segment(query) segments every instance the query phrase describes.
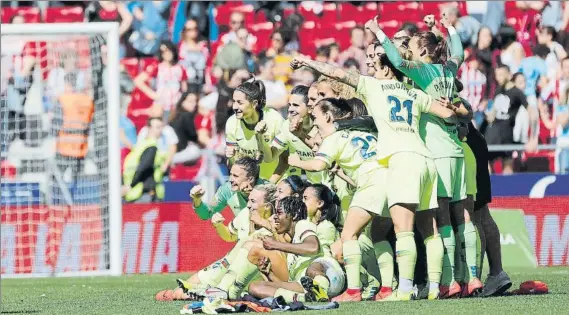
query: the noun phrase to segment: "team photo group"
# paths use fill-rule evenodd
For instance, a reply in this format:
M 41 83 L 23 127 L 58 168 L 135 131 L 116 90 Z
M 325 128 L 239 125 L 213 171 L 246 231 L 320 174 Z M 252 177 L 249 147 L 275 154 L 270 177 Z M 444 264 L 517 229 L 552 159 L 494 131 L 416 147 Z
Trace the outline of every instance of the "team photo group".
M 430 30 L 410 36 L 403 30 L 388 39 L 374 18 L 364 26 L 378 39 L 366 49 L 367 74 L 300 56 L 295 57 L 289 66 L 295 71 L 309 69 L 319 77 L 311 86 L 293 86 L 288 98 L 288 112 L 286 120 L 278 111 L 266 106 L 266 99 L 272 92 L 253 76 L 235 89 L 232 98 L 233 114 L 225 124 L 226 150 L 229 179 L 217 189 L 211 202 L 204 197 L 207 191 L 201 186 L 194 186 L 190 192 L 191 203 L 199 218 L 210 221 L 221 239 L 236 244 L 226 255 L 188 278 L 176 279 L 177 285 L 156 294 L 156 300 L 239 300 L 245 293 L 255 298 L 281 297 L 287 302 L 305 302 L 400 301 L 502 295 L 513 284 L 502 268 L 499 231 L 488 210 L 491 199 L 487 160 L 488 150 L 484 138 L 472 123 L 472 107 L 458 95 L 463 85 L 455 78 L 464 58 L 464 50 L 456 30 L 445 15 L 437 24 L 433 15 L 423 19 Z M 229 222 L 220 213 L 229 206 L 235 217 Z M 482 263 L 487 254 L 489 269 L 483 276 Z

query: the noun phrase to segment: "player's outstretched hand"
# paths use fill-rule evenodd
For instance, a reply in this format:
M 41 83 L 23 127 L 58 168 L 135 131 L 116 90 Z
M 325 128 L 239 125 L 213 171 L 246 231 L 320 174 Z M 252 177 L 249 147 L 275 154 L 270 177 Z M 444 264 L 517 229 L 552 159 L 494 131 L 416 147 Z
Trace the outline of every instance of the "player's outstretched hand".
M 377 21 L 378 16 L 376 16 L 372 19 L 368 20 L 365 24 L 365 28 L 369 30 L 374 34 L 378 32 L 380 29 L 379 25 Z
M 197 185 L 193 187 L 192 188 L 190 191 L 190 197 L 193 199 L 201 199 L 205 193 L 205 190 L 200 186 L 202 185 Z
M 438 99 L 438 100 L 442 106 L 443 106 L 449 109 L 454 110 L 456 109 L 456 107 L 449 98 L 445 97 L 442 97 Z
M 441 25 L 442 25 L 446 28 L 448 29 L 449 27 L 453 26 L 450 22 L 447 16 L 445 15 L 447 14 L 443 14 L 441 19 L 440 21 Z
M 423 21 L 429 29 L 430 29 L 435 26 L 435 16 L 431 14 L 424 17 Z
M 255 133 L 258 134 L 264 134 L 267 130 L 267 125 L 265 121 L 261 120 L 260 120 L 256 125 L 254 129 Z
M 294 57 L 290 64 L 290 67 L 294 70 L 296 70 L 304 66 L 306 66 L 306 63 L 307 57 L 302 55 L 298 55 Z
M 221 213 L 214 213 L 211 219 L 213 225 L 216 226 L 224 223 L 225 219 Z

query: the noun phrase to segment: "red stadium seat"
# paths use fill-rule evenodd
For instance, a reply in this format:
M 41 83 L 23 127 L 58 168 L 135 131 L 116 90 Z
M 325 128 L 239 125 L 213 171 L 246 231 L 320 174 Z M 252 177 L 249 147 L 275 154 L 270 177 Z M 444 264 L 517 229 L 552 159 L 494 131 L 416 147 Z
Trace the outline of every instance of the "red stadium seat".
M 535 153 L 524 152 L 522 156 L 522 160 L 526 166 L 526 171 L 531 172 L 548 172 L 555 173 L 555 151 L 547 150 L 543 150 Z
M 307 55 L 313 58 L 315 56 L 316 52 L 315 40 L 317 39 L 316 35 L 317 31 L 316 27 L 316 23 L 312 21 L 304 23 L 299 32 L 300 52 L 305 55 Z
M 251 25 L 250 28 L 251 33 L 257 38 L 257 40 L 254 53 L 258 54 L 260 52 L 269 48 L 271 42 L 270 37 L 274 29 L 274 26 L 272 22 L 267 22 L 261 23 Z
M 137 58 L 125 58 L 120 61 L 121 65 L 125 67 L 126 72 L 134 79 L 139 73 L 140 68 L 138 67 L 140 66 L 139 61 Z
M 67 23 L 84 22 L 84 15 L 82 7 L 48 7 L 45 13 L 45 23 Z
M 186 166 L 181 164 L 177 164 L 173 166 L 170 170 L 169 176 L 170 180 L 194 180 L 197 175 L 204 160 L 200 159 L 195 165 L 190 166 Z
M 255 20 L 255 16 L 254 9 L 253 5 L 242 5 L 236 6 L 230 2 L 221 5 L 216 8 L 216 15 L 215 19 L 218 24 L 223 25 L 229 25 L 231 13 L 236 12 L 240 12 L 244 14 L 246 26 L 247 25 L 253 24 Z
M 402 22 L 398 20 L 391 20 L 389 21 L 383 21 L 379 23 L 381 28 L 388 37 L 391 37 L 397 33 L 400 29 L 402 25 Z
M 347 3 L 343 3 L 339 4 L 338 10 L 341 21 L 347 21 L 351 20 L 356 21 L 356 23 L 362 25 L 369 20 L 380 14 L 379 7 L 376 2 L 368 2 L 361 6 L 355 6 L 351 4 Z
M 39 8 L 35 7 L 23 7 L 15 8 L 7 7 L 1 9 L 1 23 L 10 23 L 10 20 L 16 15 L 22 15 L 26 23 L 41 23 L 41 12 Z
M 403 22 L 409 21 L 414 22 L 423 20 L 422 12 L 420 10 L 420 4 L 416 2 L 381 2 L 380 5 L 380 21 L 395 20 L 399 20 Z
M 322 24 L 330 24 L 335 23 L 339 21 L 338 17 L 337 6 L 335 3 L 325 3 L 323 6 L 323 10 L 322 15 L 320 20 Z
M 6 160 L 5 160 L 0 163 L 0 175 L 4 180 L 4 178 L 8 178 L 12 179 L 16 178 L 17 172 L 17 170 L 15 166 L 10 163 Z

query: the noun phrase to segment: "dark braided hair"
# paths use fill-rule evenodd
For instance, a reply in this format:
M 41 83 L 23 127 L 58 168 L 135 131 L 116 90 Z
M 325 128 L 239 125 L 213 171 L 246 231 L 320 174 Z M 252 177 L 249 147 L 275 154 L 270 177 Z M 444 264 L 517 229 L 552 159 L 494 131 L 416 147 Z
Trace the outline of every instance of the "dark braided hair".
M 306 206 L 303 201 L 300 197 L 284 197 L 278 204 L 277 209 L 282 211 L 286 214 L 291 216 L 294 222 L 302 220 L 307 219 L 308 215 Z
M 265 87 L 262 81 L 254 79 L 252 81 L 248 81 L 243 83 L 236 88 L 236 91 L 240 91 L 245 94 L 248 101 L 251 102 L 255 101 L 258 103 L 255 107 L 260 114 L 266 104 L 266 94 Z
M 300 177 L 301 176 L 295 175 L 291 175 L 283 180 L 283 182 L 287 184 L 291 189 L 294 195 L 295 193 L 301 196 L 302 196 L 304 192 L 308 185 L 309 184 Z
M 339 232 L 342 228 L 341 223 L 341 211 L 340 200 L 338 196 L 332 192 L 330 188 L 322 184 L 312 184 L 314 185 L 308 186 L 314 190 L 315 197 L 319 200 L 323 202 L 321 210 L 321 216 L 318 222 L 318 224 L 326 220 L 330 221 L 334 225 Z
M 232 165 L 238 165 L 242 167 L 253 181 L 252 180 L 253 185 L 258 181 L 259 177 L 260 170 L 258 161 L 250 157 L 242 157 L 235 161 L 236 162 Z

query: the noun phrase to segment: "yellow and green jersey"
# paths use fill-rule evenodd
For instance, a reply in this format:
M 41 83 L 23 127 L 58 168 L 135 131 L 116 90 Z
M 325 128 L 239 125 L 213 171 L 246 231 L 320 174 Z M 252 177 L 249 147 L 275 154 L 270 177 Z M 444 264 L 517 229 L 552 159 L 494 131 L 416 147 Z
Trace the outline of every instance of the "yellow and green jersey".
M 201 202 L 200 206 L 194 208 L 201 220 L 207 220 L 212 218 L 213 214 L 221 212 L 228 206 L 230 207 L 234 215 L 237 216 L 247 206 L 248 196 L 240 192 L 235 192 L 231 190 L 231 184 L 228 181 L 218 188 L 215 194 L 213 202 L 209 204 L 203 201 Z M 260 180 L 256 184 L 262 184 L 266 181 Z
M 321 246 L 318 254 L 311 256 L 306 256 L 289 253 L 287 255 L 287 262 L 289 273 L 289 281 L 298 281 L 301 277 L 305 275 L 306 270 L 313 260 L 323 255 L 322 247 Z M 310 236 L 317 236 L 317 226 L 313 223 L 308 220 L 301 220 L 296 223 L 294 231 L 294 235 L 291 244 L 301 244 L 304 240 Z
M 258 229 L 260 230 L 255 230 L 254 225 L 250 220 L 251 214 L 249 208 L 245 208 L 237 214 L 233 220 L 229 223 L 228 228 L 231 234 L 236 235 L 239 241 L 244 240 L 249 240 L 251 235 L 260 233 L 260 234 L 268 236 L 272 236 L 272 232 L 269 231 L 264 228 Z
M 330 246 L 340 237 L 340 233 L 337 230 L 333 223 L 327 220 L 324 220 L 317 225 L 317 236 L 319 240 L 321 248 L 324 256 L 332 257 Z
M 254 158 L 258 158 L 262 156 L 262 149 L 259 145 L 254 129 L 248 129 L 242 120 L 236 118 L 234 114 L 227 120 L 225 129 L 226 139 L 226 145 L 238 148 L 235 158 L 246 156 Z M 268 129 L 263 136 L 263 140 L 261 145 L 265 146 L 270 149 L 270 146 L 276 134 L 280 132 L 284 120 L 280 113 L 270 108 L 264 108 L 261 120 L 265 121 Z M 278 164 L 278 158 L 270 163 L 260 162 L 260 178 L 268 180 L 273 174 Z
M 285 120 L 280 131 L 275 137 L 271 145 L 278 150 L 280 156 L 285 150 L 292 154 L 298 154 L 301 160 L 310 160 L 314 158 L 314 152 L 300 139 L 290 131 L 290 124 L 289 120 Z M 314 183 L 320 183 L 322 180 L 322 176 L 321 172 L 306 172 L 306 176 L 309 182 Z M 302 170 L 292 167 L 291 166 L 284 177 L 292 175 L 300 175 Z
M 459 37 L 454 31 L 449 37 L 449 42 L 451 57 L 445 64 L 434 64 L 415 61 L 404 60 L 397 49 L 389 39 L 387 38 L 381 43 L 385 50 L 388 58 L 394 66 L 413 81 L 417 87 L 424 91 L 431 96 L 435 98 L 447 97 L 453 99 L 456 94 L 455 79 L 458 70 L 464 59 L 464 51 Z M 450 157 L 463 157 L 462 149 L 455 124 L 446 123 L 444 119 L 431 114 L 424 114 L 419 121 L 419 130 L 428 148 L 433 154 L 433 158 Z
M 414 152 L 429 157 L 433 156 L 427 148 L 419 133 L 419 121 L 423 113 L 428 112 L 433 101 L 432 97 L 417 89 L 409 89 L 406 84 L 395 80 L 379 80 L 372 77 L 360 76 L 356 91 L 365 101 L 368 111 L 374 119 L 378 130 L 378 140 L 381 145 L 377 148 L 378 160 L 382 163 L 388 160 L 391 155 L 400 152 Z
M 359 181 L 358 174 L 364 174 L 368 172 L 372 166 L 380 167 L 375 161 L 377 157 L 376 147 L 377 145 L 377 139 L 375 135 L 366 132 L 351 130 L 343 130 L 335 132 L 324 139 L 318 151 L 315 155 L 315 159 L 321 160 L 325 162 L 329 169 L 335 161 L 348 177 L 357 185 Z

